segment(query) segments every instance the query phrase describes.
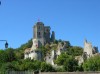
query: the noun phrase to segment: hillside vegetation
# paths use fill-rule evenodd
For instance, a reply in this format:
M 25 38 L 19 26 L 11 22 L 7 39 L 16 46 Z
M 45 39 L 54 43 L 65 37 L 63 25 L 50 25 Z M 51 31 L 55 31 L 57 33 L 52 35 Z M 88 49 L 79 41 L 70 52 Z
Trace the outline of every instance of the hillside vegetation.
M 0 50 L 0 71 L 12 71 L 10 70 L 19 71 L 34 71 L 41 70 L 43 72 L 49 72 L 47 71 L 51 72 L 49 71 L 54 72 L 59 71 L 61 72 L 66 71 L 70 72 L 77 71 L 82 71 L 87 70 L 85 71 L 90 71 L 94 70 L 95 71 L 99 71 L 100 69 L 100 63 L 99 65 L 100 61 L 100 57 L 92 58 L 88 59 L 90 60 L 85 61 L 85 63 L 84 64 L 80 66 L 79 67 L 78 62 L 79 61 L 75 60 L 75 56 L 79 56 L 82 55 L 83 51 L 83 48 L 78 46 L 72 46 L 69 41 L 66 41 L 67 47 L 66 45 L 66 50 L 63 52 L 61 54 L 55 61 L 54 59 L 55 64 L 57 64 L 57 65 L 62 67 L 60 68 L 61 67 L 56 68 L 51 65 L 46 63 L 44 60 L 40 61 L 36 60 L 32 59 L 34 60 L 28 59 L 24 59 L 24 50 L 27 48 L 31 48 L 32 44 L 32 39 L 30 40 L 26 43 L 22 45 L 18 48 L 14 49 L 12 48 L 8 48 L 4 50 Z M 50 49 L 52 49 L 56 50 L 57 46 L 59 42 L 62 42 L 63 45 L 63 41 L 61 40 L 55 40 L 54 44 L 56 45 L 51 47 L 49 46 L 51 45 L 47 44 L 44 46 L 43 46 L 40 48 L 42 51 L 43 56 L 42 59 L 45 57 L 46 53 L 49 53 Z M 97 60 L 99 61 L 96 61 Z M 91 65 L 92 64 L 94 65 Z

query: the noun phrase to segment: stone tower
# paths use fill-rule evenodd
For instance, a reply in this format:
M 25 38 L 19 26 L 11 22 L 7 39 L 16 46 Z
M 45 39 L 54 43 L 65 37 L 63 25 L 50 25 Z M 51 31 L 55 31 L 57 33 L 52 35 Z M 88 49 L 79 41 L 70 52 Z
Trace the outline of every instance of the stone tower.
M 93 54 L 93 48 L 91 43 L 89 41 L 88 43 L 86 39 L 85 38 L 84 45 L 84 51 L 83 51 L 87 56 L 87 58 L 91 57 Z
M 42 55 L 41 54 L 41 50 L 40 52 L 39 47 L 43 46 L 47 43 L 51 43 L 50 42 L 54 41 L 55 37 L 54 31 L 53 30 L 52 35 L 50 39 L 50 28 L 51 30 L 50 26 L 43 26 L 45 25 L 41 22 L 38 22 L 34 25 L 33 30 L 33 40 L 32 38 L 33 43 L 31 48 L 30 49 L 26 49 L 25 54 L 25 59 L 28 58 L 34 59 L 37 60 L 41 60 Z M 51 40 L 52 37 L 52 41 Z
M 39 42 L 39 46 L 45 45 L 46 43 L 50 43 L 50 26 L 43 26 L 45 25 L 41 22 L 37 22 L 34 26 L 33 28 L 34 34 L 33 39 L 37 39 Z
M 43 46 L 45 41 L 44 38 L 44 24 L 42 22 L 38 22 L 34 25 L 33 30 L 34 31 L 33 34 L 34 32 L 33 36 L 34 34 L 33 39 L 37 39 L 38 41 L 38 46 L 39 48 L 42 44 Z

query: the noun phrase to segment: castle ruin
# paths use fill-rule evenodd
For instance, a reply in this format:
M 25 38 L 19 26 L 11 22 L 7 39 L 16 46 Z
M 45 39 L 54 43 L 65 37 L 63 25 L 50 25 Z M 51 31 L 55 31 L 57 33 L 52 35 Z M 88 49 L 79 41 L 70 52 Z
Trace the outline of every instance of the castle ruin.
M 85 38 L 84 43 L 83 55 L 81 56 L 76 56 L 75 59 L 77 59 L 80 66 L 86 59 L 89 59 L 90 57 L 94 57 L 93 56 L 98 54 L 98 47 L 93 46 L 95 47 L 93 47 L 92 43 L 87 41 Z
M 34 25 L 33 30 L 33 34 L 34 32 L 32 41 L 33 43 L 31 48 L 29 48 L 25 49 L 25 53 L 24 51 L 25 55 L 24 56 L 25 60 L 27 58 L 29 58 L 37 60 L 41 60 L 41 56 L 42 58 L 41 54 L 41 53 L 42 52 L 38 51 L 38 47 L 39 49 L 42 45 L 43 46 L 48 43 L 54 42 L 55 38 L 55 34 L 53 30 L 51 35 L 50 30 L 51 30 L 50 26 L 43 26 L 45 25 L 41 22 L 38 22 Z
M 31 48 L 29 48 L 25 49 L 24 54 L 24 59 L 30 58 L 36 60 L 41 60 L 42 56 L 41 53 L 42 55 L 41 51 L 38 51 L 38 47 L 39 48 L 42 46 L 46 46 L 44 45 L 48 44 L 52 47 L 53 46 L 55 46 L 55 44 L 51 44 L 55 41 L 55 33 L 53 30 L 51 35 L 50 30 L 51 30 L 50 26 L 45 26 L 42 22 L 38 22 L 34 25 L 33 30 L 33 37 L 32 41 L 33 43 Z M 84 44 L 83 55 L 77 56 L 74 58 L 78 60 L 79 64 L 79 65 L 83 63 L 85 58 L 86 59 L 87 59 L 93 56 L 98 53 L 98 47 L 94 47 L 93 48 L 92 43 L 88 42 L 85 38 Z M 65 50 L 66 50 L 66 43 L 65 41 L 63 45 L 60 41 L 56 46 L 57 46 L 57 50 L 51 49 L 50 54 L 47 53 L 45 58 L 44 58 L 47 64 L 48 63 L 52 65 L 54 65 L 54 61 L 57 57 L 58 58 L 59 55 Z
M 52 44 L 55 40 L 55 33 L 53 30 L 51 35 L 50 30 L 51 30 L 50 26 L 43 26 L 45 25 L 41 22 L 38 22 L 34 25 L 33 30 L 33 34 L 34 32 L 32 41 L 33 43 L 31 48 L 29 48 L 25 49 L 24 54 L 24 59 L 30 58 L 36 60 L 41 60 L 42 56 L 41 53 L 42 55 L 41 51 L 38 51 L 38 47 L 39 48 L 42 46 L 46 46 L 44 45 L 49 44 L 51 47 L 56 45 Z M 55 57 L 57 58 L 65 48 L 66 47 L 66 43 L 65 42 L 63 46 L 60 42 L 57 46 L 57 50 L 56 51 L 52 49 L 49 50 L 51 50 L 49 55 L 48 53 L 47 53 L 45 58 L 44 58 L 47 64 L 48 63 L 52 65 L 54 65 L 54 61 Z
M 43 46 L 47 43 L 54 42 L 55 38 L 55 34 L 53 30 L 52 33 L 52 35 L 50 32 L 50 28 L 51 30 L 50 26 L 43 26 L 45 25 L 41 22 L 37 22 L 34 26 L 33 29 L 34 33 L 33 31 L 34 35 L 33 33 L 34 37 L 33 35 L 33 42 L 35 38 L 35 42 L 37 39 L 38 42 L 38 46 L 37 44 L 38 47 Z M 51 35 L 50 37 L 50 33 Z

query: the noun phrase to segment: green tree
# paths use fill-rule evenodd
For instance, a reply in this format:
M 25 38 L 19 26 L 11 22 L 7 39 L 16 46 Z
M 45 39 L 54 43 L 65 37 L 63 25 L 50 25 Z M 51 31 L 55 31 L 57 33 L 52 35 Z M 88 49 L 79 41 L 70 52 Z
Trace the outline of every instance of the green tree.
M 56 64 L 60 66 L 60 65 L 64 65 L 64 64 L 68 57 L 69 59 L 70 56 L 64 53 L 63 53 L 60 55 L 59 56 L 55 61 Z
M 10 61 L 16 60 L 14 52 L 14 49 L 13 48 L 9 48 L 5 50 L 5 52 L 7 56 L 6 55 L 7 62 L 12 62 Z
M 52 67 L 53 66 L 44 62 L 42 62 L 41 65 L 41 71 L 44 72 L 54 72 L 56 70 Z
M 58 44 L 58 40 L 56 40 L 55 39 L 54 44 Z
M 17 60 L 25 58 L 24 57 L 24 51 L 23 50 L 19 50 L 19 48 L 17 51 L 17 48 L 14 52 L 15 56 Z
M 66 71 L 76 71 L 78 66 L 78 64 L 77 60 L 73 59 L 75 58 L 65 53 L 62 53 L 57 59 L 55 62 L 57 65 L 61 66 L 62 65 Z
M 42 58 L 41 56 L 42 59 L 40 60 L 44 61 L 44 57 L 45 58 L 47 53 L 47 49 L 43 46 L 40 48 L 42 52 Z
M 66 60 L 63 66 L 65 70 L 70 72 L 77 71 L 78 67 L 78 63 L 77 60 L 73 59 L 75 58 L 70 57 L 70 58 L 67 59 L 69 60 Z
M 88 59 L 83 63 L 83 67 L 85 71 L 100 71 L 100 55 L 96 55 Z
M 23 50 L 23 51 L 27 48 L 31 48 L 32 46 L 32 39 L 30 39 L 27 43 L 23 44 L 18 48 L 16 49 L 19 50 Z
M 18 48 L 16 48 L 16 50 L 14 52 L 17 59 L 18 60 L 19 59 L 23 59 L 24 57 L 24 50 L 27 48 L 31 48 L 32 46 L 32 39 L 30 39 L 27 43 L 23 44 Z
M 5 50 L 0 50 L 0 62 L 4 63 L 5 62 L 10 62 L 14 60 L 16 60 L 14 52 L 14 49 L 10 48 L 9 48 Z
M 67 48 L 71 47 L 71 45 L 69 41 L 65 41 L 66 45 L 66 49 Z
M 4 50 L 0 50 L 0 63 L 8 62 L 7 61 L 7 55 Z
M 69 47 L 67 50 L 67 54 L 69 55 L 78 56 L 83 54 L 83 48 L 76 46 L 71 46 L 73 47 Z

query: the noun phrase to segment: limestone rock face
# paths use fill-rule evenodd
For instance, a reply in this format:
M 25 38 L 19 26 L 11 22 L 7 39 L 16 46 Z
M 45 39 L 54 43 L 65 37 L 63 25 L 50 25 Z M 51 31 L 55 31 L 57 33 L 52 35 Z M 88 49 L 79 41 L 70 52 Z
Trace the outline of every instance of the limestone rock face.
M 54 55 L 54 50 L 53 50 L 48 54 L 47 55 L 45 61 L 46 59 L 46 63 L 48 63 L 52 65 L 54 65 L 54 59 L 55 53 Z

